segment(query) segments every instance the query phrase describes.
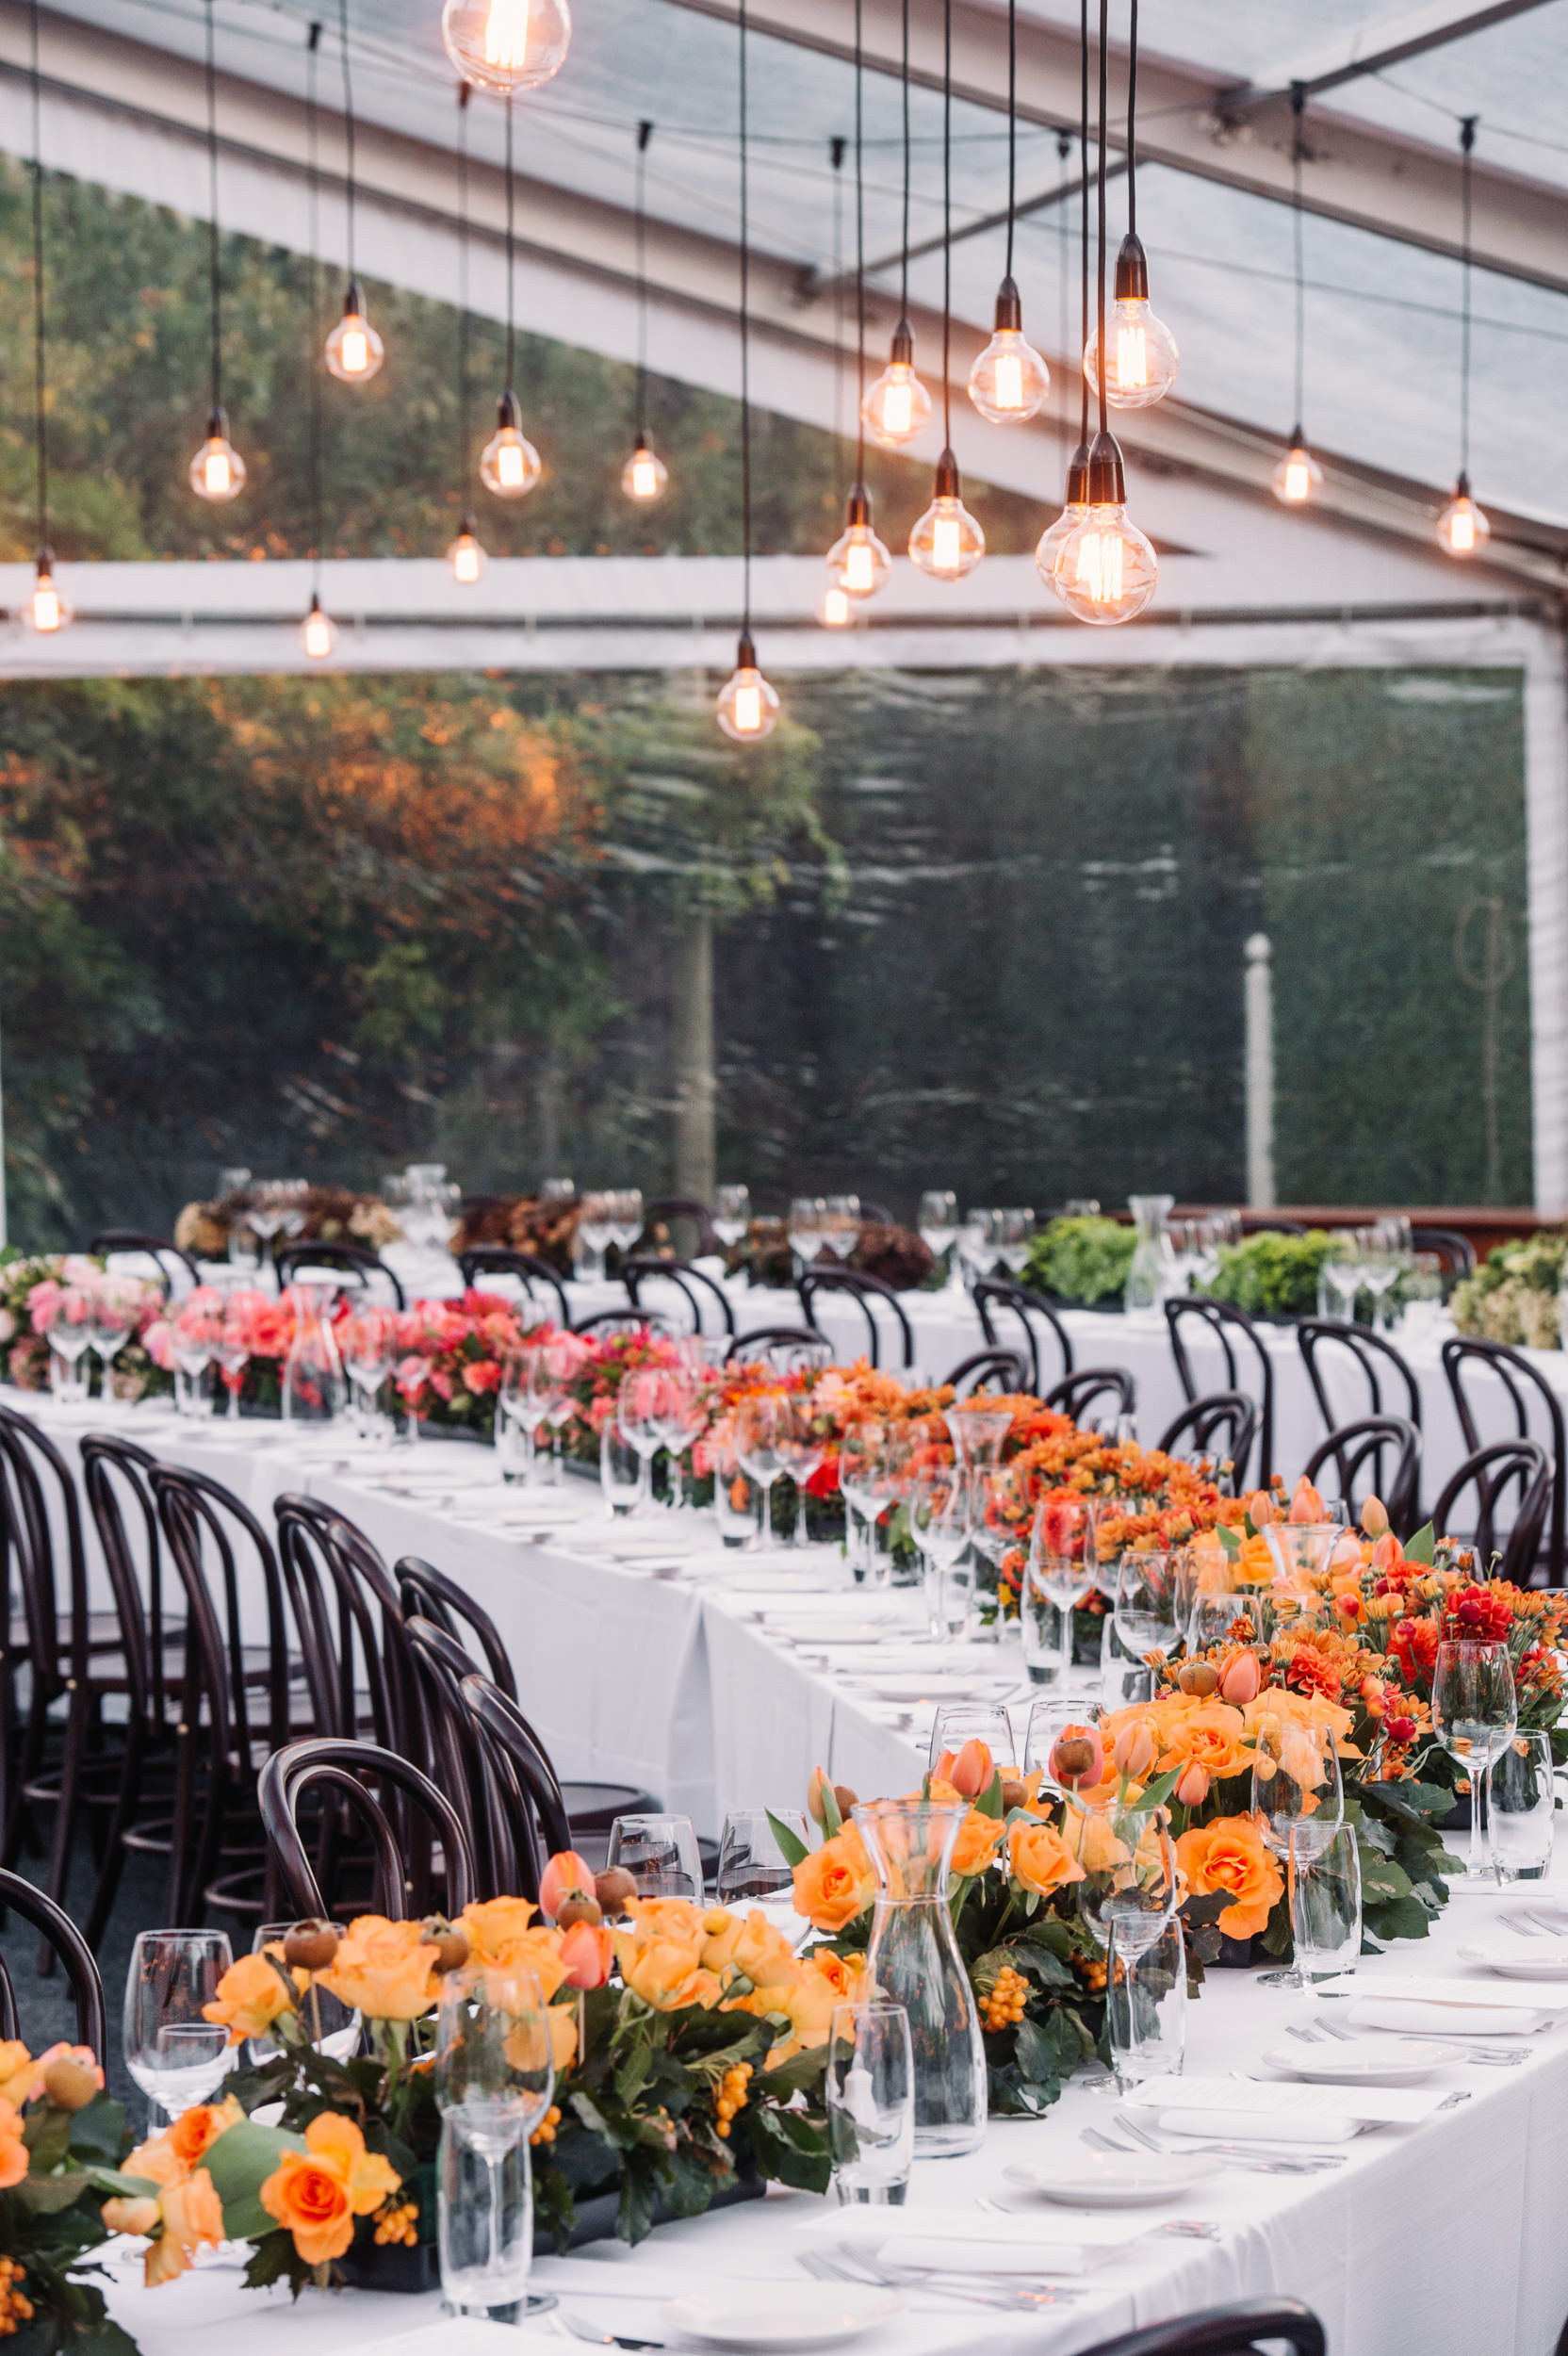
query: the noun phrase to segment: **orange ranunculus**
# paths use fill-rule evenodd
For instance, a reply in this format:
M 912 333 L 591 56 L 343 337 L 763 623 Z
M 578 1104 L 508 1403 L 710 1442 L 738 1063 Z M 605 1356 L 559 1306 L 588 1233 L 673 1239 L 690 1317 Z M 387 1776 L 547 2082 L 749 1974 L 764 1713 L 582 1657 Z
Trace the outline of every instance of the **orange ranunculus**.
M 593 1925 L 585 1922 L 576 1922 L 563 1936 L 560 1957 L 566 1984 L 582 1990 L 606 1985 L 613 1958 L 611 1930 L 607 1924 Z
M 614 1935 L 623 1980 L 631 1990 L 657 2010 L 673 2010 L 695 2004 L 710 2010 L 720 2000 L 725 1990 L 718 1975 L 701 1968 L 699 1948 L 677 1939 L 656 1939 L 645 1944 L 622 1932 Z
M 554 1921 L 563 1904 L 573 1895 L 593 1897 L 595 1893 L 595 1870 L 577 1853 L 566 1851 L 550 1857 L 540 1880 L 540 1909 L 548 1920 Z
M 203 2006 L 204 2019 L 228 2027 L 230 2046 L 237 2046 L 250 2037 L 263 2037 L 281 2014 L 296 2009 L 299 1998 L 291 1974 L 264 1954 L 245 1954 L 234 1962 L 220 1980 L 217 1998 Z
M 1008 1833 L 1008 1860 L 1010 1875 L 1028 1890 L 1046 1896 L 1064 1885 L 1085 1879 L 1085 1869 L 1053 1824 L 1015 1822 Z
M 971 1808 L 959 1830 L 950 1867 L 954 1875 L 962 1878 L 978 1875 L 991 1864 L 1005 1833 L 1004 1822 Z
M 1243 1711 L 1219 1700 L 1187 1705 L 1166 1717 L 1161 1728 L 1160 1772 L 1190 1765 L 1200 1767 L 1211 1779 L 1218 1780 L 1240 1774 L 1251 1765 Z
M 874 1900 L 876 1880 L 858 1830 L 850 1824 L 794 1867 L 792 1875 L 795 1907 L 820 1931 L 833 1936 L 841 1931 Z
M 237 2099 L 231 2095 L 220 2104 L 197 2104 L 187 2110 L 166 2132 L 166 2139 L 176 2156 L 188 2169 L 194 2168 L 213 2143 L 232 2126 L 244 2122 L 246 2114 Z
M 319 1983 L 348 2006 L 370 2020 L 412 2020 L 424 2014 L 435 2001 L 439 1988 L 432 1969 L 440 1952 L 434 1943 L 425 1939 L 418 1924 L 374 1916 L 356 1917 L 338 1944 L 331 1970 L 318 1975 Z
M 1178 1865 L 1194 1895 L 1227 1890 L 1233 1901 L 1218 1918 L 1218 1929 L 1227 1936 L 1245 1939 L 1265 1928 L 1271 1907 L 1283 1895 L 1284 1879 L 1263 1841 L 1253 1818 L 1241 1814 L 1188 1829 L 1177 1841 Z
M 815 1971 L 830 1987 L 837 2004 L 858 2004 L 865 2001 L 867 1994 L 867 1957 L 861 1954 L 840 1955 L 825 1947 L 813 1951 L 808 1961 L 808 1968 Z
M 759 1986 L 789 1978 L 794 1960 L 792 1944 L 756 1908 L 743 1917 L 715 1908 L 707 1917 L 708 1932 L 700 1957 L 703 1968 L 724 1974 L 733 1972 Z
M 22 2119 L 19 2112 L 9 2101 L 0 2099 L 0 2190 L 7 2189 L 21 2182 L 27 2172 L 29 2165 L 29 2153 L 22 2138 Z
M 354 2217 L 370 2214 L 400 2187 L 400 2174 L 383 2155 L 368 2152 L 359 2126 L 343 2115 L 323 2111 L 305 2129 L 305 2151 L 286 2151 L 275 2172 L 259 2188 L 263 2207 L 291 2232 L 298 2253 L 306 2265 L 318 2266 L 344 2254 L 352 2240 Z

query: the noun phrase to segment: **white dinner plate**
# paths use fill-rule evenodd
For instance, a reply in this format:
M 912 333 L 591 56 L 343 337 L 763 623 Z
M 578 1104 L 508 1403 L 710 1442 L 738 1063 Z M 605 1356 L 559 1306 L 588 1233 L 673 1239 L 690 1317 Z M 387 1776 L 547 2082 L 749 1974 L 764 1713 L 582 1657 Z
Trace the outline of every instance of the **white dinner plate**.
M 780 2351 L 834 2347 L 897 2317 L 906 2305 L 902 2294 L 857 2284 L 768 2284 L 755 2288 L 738 2282 L 668 2303 L 662 2313 L 668 2327 L 714 2346 L 756 2351 Z
M 1568 1978 L 1568 1937 L 1556 1939 L 1490 1939 L 1467 1942 L 1458 1951 L 1462 1958 L 1510 1978 L 1527 1980 L 1556 1980 Z
M 1219 2171 L 1219 2161 L 1201 2154 L 1111 2153 L 1086 2148 L 1054 2162 L 1023 2162 L 1008 2165 L 1003 2172 L 1009 2183 L 1061 2204 L 1092 2208 L 1115 2208 L 1134 2206 L 1178 2198 Z
M 862 1646 L 886 1642 L 890 1631 L 886 1625 L 867 1624 L 832 1620 L 786 1619 L 770 1615 L 764 1621 L 769 1632 L 799 1645 L 814 1647 Z
M 1331 2085 L 1372 2084 L 1393 2086 L 1420 2083 L 1443 2066 L 1466 2058 L 1458 2047 L 1436 2040 L 1386 2035 L 1364 2037 L 1352 2044 L 1286 2042 L 1265 2051 L 1262 2059 L 1270 2067 L 1310 2083 Z

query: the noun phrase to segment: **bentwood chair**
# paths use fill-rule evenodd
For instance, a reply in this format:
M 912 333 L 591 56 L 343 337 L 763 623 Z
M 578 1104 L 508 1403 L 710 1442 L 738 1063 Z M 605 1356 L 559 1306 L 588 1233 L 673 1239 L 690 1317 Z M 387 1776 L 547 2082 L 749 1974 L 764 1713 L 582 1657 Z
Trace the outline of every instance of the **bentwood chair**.
M 694 1233 L 694 1257 L 715 1253 L 722 1249 L 712 1225 L 712 1213 L 710 1205 L 698 1199 L 675 1196 L 645 1199 L 644 1205 L 644 1236 L 650 1236 L 659 1225 L 668 1230 L 672 1222 L 688 1225 Z
M 842 1292 L 857 1301 L 865 1318 L 868 1331 L 868 1353 L 871 1366 L 879 1368 L 882 1333 L 875 1309 L 880 1305 L 894 1320 L 902 1348 L 902 1366 L 910 1367 L 915 1362 L 913 1333 L 896 1288 L 880 1279 L 858 1271 L 814 1262 L 805 1268 L 795 1283 L 805 1321 L 814 1327 L 816 1297 L 825 1292 Z
M 584 1835 L 569 1815 L 565 1794 L 545 1748 L 515 1704 L 487 1679 L 472 1671 L 461 1680 L 459 1693 L 484 1751 L 491 1781 L 501 1802 L 496 1839 L 507 1842 L 505 1864 L 518 1889 L 531 1874 L 536 1891 L 537 1877 L 550 1855 L 576 1848 Z
M 1192 1402 L 1170 1425 L 1156 1443 L 1156 1451 L 1191 1461 L 1214 1463 L 1217 1485 L 1233 1496 L 1243 1494 L 1244 1470 L 1256 1431 L 1258 1412 L 1255 1402 L 1238 1391 L 1214 1393 Z
M 1122 1417 L 1136 1415 L 1136 1385 L 1132 1373 L 1117 1367 L 1079 1368 L 1062 1380 L 1044 1395 L 1043 1404 L 1054 1411 L 1068 1415 L 1080 1428 L 1090 1428 L 1090 1412 L 1102 1399 L 1115 1402 L 1108 1415 L 1113 1425 Z M 1107 1418 L 1102 1415 L 1102 1430 Z
M 390 1290 L 393 1305 L 400 1312 L 406 1308 L 405 1295 L 398 1277 L 374 1250 L 347 1240 L 321 1242 L 305 1240 L 281 1245 L 274 1251 L 273 1261 L 280 1287 L 287 1287 L 299 1269 L 316 1267 L 341 1271 L 363 1280 L 368 1293 L 375 1283 L 384 1283 Z
M 508 1894 L 538 1899 L 537 1875 L 531 1873 L 524 1881 L 509 1885 L 507 1875 L 516 1868 L 503 1821 L 503 1800 L 494 1784 L 486 1747 L 463 1699 L 462 1682 L 477 1667 L 460 1642 L 444 1628 L 415 1614 L 404 1625 L 410 1654 L 420 1686 L 429 1738 L 429 1773 L 469 1827 L 475 1852 L 476 1893 L 482 1900 Z
M 1506 1397 L 1518 1436 L 1531 1437 L 1531 1410 L 1549 1432 L 1552 1478 L 1549 1534 L 1544 1551 L 1545 1585 L 1562 1587 L 1568 1563 L 1568 1439 L 1561 1399 L 1524 1353 L 1507 1345 L 1474 1336 L 1453 1336 L 1442 1344 L 1442 1364 L 1467 1448 L 1473 1456 L 1483 1445 L 1475 1407 L 1489 1384 L 1476 1381 L 1482 1373 L 1494 1379 Z M 1475 1388 L 1466 1383 L 1467 1370 Z
M 1446 1228 L 1415 1226 L 1412 1232 L 1412 1248 L 1414 1252 L 1430 1254 L 1438 1258 L 1445 1275 L 1459 1279 L 1474 1275 L 1477 1265 L 1476 1252 L 1468 1237 L 1461 1232 Z
M 731 1343 L 726 1354 L 726 1364 L 771 1361 L 776 1356 L 804 1350 L 812 1353 L 827 1353 L 823 1364 L 830 1363 L 832 1345 L 828 1337 L 813 1328 L 775 1326 L 759 1329 L 737 1336 Z
M 417 1616 L 461 1642 L 458 1621 L 465 1621 L 477 1640 L 491 1679 L 514 1702 L 516 1698 L 515 1679 L 509 1654 L 493 1620 L 459 1583 L 423 1560 L 412 1556 L 400 1558 L 393 1568 L 405 1625 Z
M 1437 1536 L 1452 1535 L 1476 1547 L 1483 1577 L 1490 1575 L 1491 1559 L 1501 1544 L 1500 1577 L 1521 1586 L 1527 1585 L 1538 1556 L 1552 1489 L 1552 1467 L 1544 1447 L 1531 1439 L 1508 1439 L 1479 1449 L 1465 1459 L 1445 1487 L 1433 1510 L 1433 1527 Z M 1505 1541 L 1498 1540 L 1498 1510 L 1511 1484 L 1518 1486 L 1518 1504 Z M 1474 1522 L 1469 1527 L 1454 1525 L 1454 1511 L 1468 1491 L 1474 1497 Z
M 1250 1347 L 1257 1367 L 1255 1399 L 1258 1455 L 1255 1481 L 1249 1482 L 1247 1456 L 1251 1452 L 1250 1437 L 1246 1453 L 1234 1464 L 1237 1487 L 1267 1485 L 1273 1472 L 1274 1383 L 1272 1359 L 1257 1325 L 1248 1314 L 1229 1303 L 1189 1297 L 1167 1300 L 1165 1306 L 1168 1332 L 1178 1378 L 1187 1401 L 1196 1402 L 1200 1395 L 1189 1354 L 1188 1340 L 1205 1331 L 1218 1342 L 1225 1367 L 1225 1390 L 1233 1393 L 1243 1389 L 1236 1352 L 1239 1346 Z
M 149 1233 L 129 1229 L 114 1228 L 98 1231 L 85 1247 L 89 1255 L 105 1257 L 134 1253 L 150 1257 L 156 1266 L 167 1296 L 179 1275 L 188 1275 L 192 1286 L 200 1280 L 196 1259 L 170 1239 Z
M 606 1310 L 595 1313 L 580 1320 L 573 1330 L 580 1334 L 592 1334 L 598 1338 L 612 1338 L 616 1335 L 639 1336 L 647 1332 L 663 1338 L 676 1338 L 675 1330 L 669 1320 L 656 1313 L 637 1311 Z
M 12 1910 L 39 1931 L 49 1949 L 62 1962 L 75 2007 L 78 2042 L 89 2048 L 101 2063 L 106 2059 L 105 2003 L 101 1975 L 90 1946 L 68 1915 L 34 1885 L 13 1873 L 0 1869 L 0 1919 Z M 4 1955 L 0 1953 L 0 2043 L 19 2037 L 19 2019 L 11 1978 Z
M 430 1912 L 437 1896 L 449 1920 L 458 1914 L 476 1893 L 473 1848 L 461 1816 L 435 1784 L 406 1759 L 378 1745 L 335 1738 L 315 1738 L 287 1745 L 269 1758 L 260 1775 L 259 1796 L 272 1869 L 291 1909 L 301 1917 L 332 1917 L 335 1885 L 320 1886 L 300 1828 L 303 1803 L 319 1798 L 330 1803 L 323 1815 L 345 1812 L 357 1821 L 368 1841 L 375 1870 L 371 1905 L 393 1918 L 416 1918 Z
M 1029 1387 L 1038 1396 L 1045 1388 L 1040 1347 L 1048 1332 L 1059 1361 L 1055 1380 L 1071 1375 L 1076 1362 L 1070 1338 L 1057 1310 L 1037 1290 L 1011 1280 L 985 1276 L 974 1284 L 972 1298 L 988 1344 L 1014 1344 L 1014 1334 L 998 1332 L 1000 1315 L 1016 1320 L 1028 1353 Z
M 570 1330 L 571 1319 L 564 1282 L 556 1268 L 537 1254 L 503 1246 L 484 1244 L 472 1246 L 457 1254 L 465 1289 L 483 1288 L 484 1279 L 504 1275 L 517 1279 L 529 1299 L 534 1299 L 534 1285 L 543 1287 L 546 1298 L 553 1298 L 556 1307 L 556 1321 L 563 1330 Z
M 634 1311 L 642 1311 L 644 1287 L 656 1283 L 667 1283 L 682 1297 L 691 1315 L 693 1333 L 704 1334 L 704 1304 L 716 1305 L 719 1333 L 733 1338 L 736 1330 L 733 1307 L 722 1285 L 705 1271 L 689 1262 L 641 1255 L 629 1258 L 621 1264 L 620 1275 Z
M 967 1356 L 942 1379 L 961 1399 L 996 1384 L 1006 1394 L 1016 1395 L 1026 1391 L 1029 1382 L 1029 1371 L 1023 1356 L 1011 1349 L 988 1348 Z
M 1322 2325 L 1309 2308 L 1293 2299 L 1237 2301 L 1139 2329 L 1093 2345 L 1083 2356 L 1262 2356 L 1261 2344 L 1285 2343 L 1293 2356 L 1328 2356 L 1328 2343 Z
M 1333 1430 L 1307 1460 L 1303 1475 L 1309 1482 L 1321 1487 L 1318 1477 L 1326 1464 L 1334 1465 L 1338 1496 L 1345 1499 L 1356 1520 L 1367 1497 L 1376 1494 L 1386 1508 L 1394 1533 L 1402 1540 L 1413 1535 L 1422 1446 L 1421 1432 L 1406 1418 L 1390 1415 L 1372 1415 Z
M 367 1732 L 379 1743 L 415 1759 L 425 1757 L 418 1694 L 403 1638 L 401 1601 L 394 1579 L 367 1536 L 319 1499 L 286 1493 L 274 1500 L 279 1556 L 300 1639 L 317 1730 L 347 1740 Z
M 1392 1343 L 1364 1326 L 1340 1319 L 1305 1317 L 1298 1327 L 1298 1341 L 1309 1379 L 1327 1431 L 1332 1433 L 1340 1421 L 1329 1386 L 1329 1376 L 1335 1366 L 1344 1371 L 1351 1365 L 1365 1386 L 1365 1413 L 1380 1417 L 1385 1411 L 1402 1415 L 1419 1432 L 1422 1428 L 1421 1388 L 1409 1364 Z M 1396 1534 L 1407 1537 L 1419 1523 L 1418 1497 L 1413 1490 L 1410 1501 L 1412 1518 L 1409 1530 L 1395 1523 Z

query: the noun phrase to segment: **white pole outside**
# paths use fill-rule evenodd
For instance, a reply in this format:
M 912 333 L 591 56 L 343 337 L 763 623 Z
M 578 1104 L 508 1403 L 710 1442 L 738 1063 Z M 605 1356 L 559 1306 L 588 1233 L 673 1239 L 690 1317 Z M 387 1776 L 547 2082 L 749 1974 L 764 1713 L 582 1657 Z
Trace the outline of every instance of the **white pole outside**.
M 1271 944 L 1266 933 L 1250 935 L 1246 943 L 1245 1039 L 1247 1202 L 1252 1208 L 1271 1208 L 1276 1203 L 1274 1162 L 1274 1058 L 1271 961 Z

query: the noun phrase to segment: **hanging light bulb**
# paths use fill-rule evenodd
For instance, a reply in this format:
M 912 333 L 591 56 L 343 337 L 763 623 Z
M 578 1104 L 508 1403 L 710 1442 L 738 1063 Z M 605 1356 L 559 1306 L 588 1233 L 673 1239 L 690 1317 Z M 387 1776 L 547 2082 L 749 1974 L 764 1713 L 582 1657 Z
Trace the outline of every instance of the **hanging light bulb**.
M 385 355 L 382 338 L 366 318 L 363 295 L 357 280 L 351 280 L 346 295 L 344 311 L 326 339 L 325 357 L 329 371 L 341 381 L 357 384 L 369 381 L 379 370 Z
M 567 0 L 446 0 L 441 27 L 446 52 L 462 78 L 492 90 L 512 93 L 534 89 L 556 74 L 566 57 L 571 37 L 571 17 Z
M 463 517 L 459 532 L 446 551 L 455 581 L 466 585 L 476 583 L 483 573 L 487 561 L 485 553 L 476 535 L 472 517 L 466 514 Z
M 1458 479 L 1454 497 L 1443 510 L 1437 523 L 1437 537 L 1446 551 L 1456 558 L 1467 559 L 1478 552 L 1490 536 L 1491 526 L 1487 516 L 1471 497 L 1468 474 L 1462 471 Z
M 519 407 L 514 394 L 509 388 L 498 405 L 498 429 L 485 445 L 480 459 L 480 475 L 486 488 L 498 499 L 515 499 L 526 495 L 539 482 L 543 467 L 537 451 L 521 433 Z
M 309 611 L 302 626 L 302 637 L 305 654 L 315 660 L 321 660 L 331 655 L 336 646 L 338 635 L 336 627 L 322 610 L 318 594 L 313 593 Z
M 662 461 L 650 450 L 645 436 L 640 435 L 632 452 L 624 466 L 621 476 L 621 487 L 626 496 L 639 502 L 647 503 L 659 499 L 668 484 L 668 470 Z
M 961 502 L 958 466 L 951 449 L 944 450 L 937 468 L 933 501 L 909 532 L 908 554 L 918 568 L 934 578 L 957 581 L 972 571 L 986 553 L 983 529 Z
M 848 593 L 841 584 L 837 575 L 830 570 L 818 608 L 819 617 L 825 627 L 835 629 L 846 627 L 854 617 L 853 602 Z
M 45 545 L 37 552 L 35 586 L 20 614 L 24 627 L 40 634 L 49 635 L 58 631 L 73 619 L 72 612 L 56 585 L 52 572 L 53 551 Z
M 754 645 L 748 630 L 743 630 L 737 646 L 737 667 L 718 696 L 716 714 L 721 730 L 737 742 L 755 743 L 770 735 L 778 722 L 779 696 L 758 668 Z
M 1292 435 L 1290 448 L 1273 471 L 1272 485 L 1275 496 L 1285 505 L 1302 505 L 1313 499 L 1321 489 L 1323 479 L 1322 468 L 1308 450 L 1301 428 L 1298 426 Z
M 1086 483 L 1086 513 L 1066 535 L 1054 565 L 1054 583 L 1064 603 L 1080 620 L 1104 626 L 1130 620 L 1147 605 L 1157 584 L 1157 559 L 1152 542 L 1127 515 L 1122 457 L 1113 435 L 1102 432 L 1091 448 Z
M 990 421 L 1003 424 L 1021 422 L 1037 414 L 1049 395 L 1050 376 L 1046 362 L 1028 343 L 1021 333 L 1021 303 L 1016 282 L 1009 276 L 1004 280 L 996 301 L 994 334 L 971 368 L 968 390 L 975 408 Z
M 213 503 L 224 503 L 236 498 L 244 487 L 247 471 L 244 460 L 227 439 L 225 413 L 219 407 L 209 417 L 207 437 L 191 459 L 188 472 L 191 488 L 200 497 Z
M 1105 335 L 1111 356 L 1105 396 L 1113 408 L 1138 409 L 1154 404 L 1169 391 L 1178 374 L 1179 355 L 1173 334 L 1152 311 L 1149 300 L 1147 261 L 1139 238 L 1130 233 L 1123 240 L 1118 255 L 1114 302 Z M 1089 337 L 1083 361 L 1090 387 L 1099 392 L 1099 331 Z
M 861 411 L 867 430 L 883 448 L 898 448 L 917 437 L 929 422 L 932 411 L 931 396 L 913 370 L 913 332 L 907 320 L 901 319 L 894 331 L 889 366 L 867 390 Z
M 846 529 L 830 548 L 826 561 L 829 573 L 849 597 L 869 597 L 885 584 L 890 569 L 890 552 L 873 529 L 871 501 L 864 484 L 858 482 L 848 499 Z
M 1054 592 L 1061 595 L 1057 572 L 1062 548 L 1074 526 L 1087 515 L 1088 444 L 1080 442 L 1069 464 L 1064 503 L 1060 514 L 1042 534 L 1036 548 L 1035 560 L 1041 578 Z

